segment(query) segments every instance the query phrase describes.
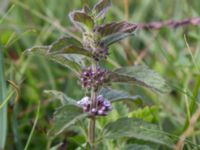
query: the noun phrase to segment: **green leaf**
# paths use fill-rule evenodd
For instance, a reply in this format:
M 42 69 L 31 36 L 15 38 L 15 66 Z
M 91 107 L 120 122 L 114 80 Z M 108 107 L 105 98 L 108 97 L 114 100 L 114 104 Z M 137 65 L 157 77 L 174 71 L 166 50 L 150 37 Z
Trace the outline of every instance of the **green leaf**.
M 102 38 L 100 43 L 101 45 L 108 46 L 123 39 L 128 37 L 134 35 L 134 34 L 135 29 L 136 31 L 137 25 L 126 22 L 117 22 L 119 23 L 114 22 L 113 23 L 105 24 L 106 25 L 96 27 L 95 32 Z
M 83 48 L 78 47 L 73 45 L 69 46 L 64 48 L 60 51 L 55 54 L 77 54 L 86 55 L 84 56 L 92 57 L 92 53 L 91 52 L 86 50 Z
M 86 3 L 83 7 L 83 11 L 87 14 L 91 14 L 91 10 L 92 11 L 88 5 Z
M 100 2 L 96 4 L 93 9 L 94 13 L 95 13 L 96 19 L 101 18 L 103 18 L 108 10 L 111 6 L 112 5 L 111 0 L 100 0 L 102 1 L 98 1 Z
M 107 47 L 117 42 L 126 38 L 134 35 L 134 33 L 116 33 L 111 35 L 110 35 L 103 38 L 102 39 L 100 42 L 100 45 L 104 45 L 102 46 Z
M 157 73 L 152 70 L 151 70 L 146 66 L 140 65 L 136 65 L 138 66 L 129 67 L 125 67 L 117 69 L 112 72 L 109 73 L 108 78 L 112 84 L 112 82 L 119 82 L 130 83 L 147 87 L 162 93 L 165 93 L 170 91 L 169 86 L 167 85 L 165 80 Z
M 163 133 L 156 125 L 149 123 L 139 119 L 133 118 L 122 118 L 115 121 L 116 122 L 109 123 L 106 125 L 103 131 L 104 138 L 115 139 L 127 137 L 130 138 L 134 138 L 140 140 L 156 143 L 158 144 L 167 146 L 171 148 L 175 145 L 174 144 L 170 138 L 164 134 Z
M 119 33 L 132 33 L 136 30 L 137 26 L 137 25 L 123 21 L 124 22 L 114 22 L 100 26 L 97 26 L 95 30 L 101 37 L 103 37 L 114 34 Z
M 48 54 L 54 55 L 55 54 L 79 54 L 87 56 L 92 57 L 92 56 L 91 52 L 83 48 L 83 47 L 80 41 L 77 40 L 71 37 L 63 37 L 54 42 L 50 45 L 45 47 L 46 50 L 47 48 Z M 39 49 L 43 46 L 38 46 L 34 47 L 28 50 L 33 51 L 35 51 L 33 50 L 37 51 L 37 47 Z
M 92 31 L 94 27 L 94 20 L 88 15 L 83 11 L 74 11 L 69 14 L 70 19 L 75 26 L 82 31 Z
M 67 46 L 71 46 L 73 45 L 78 47 L 82 47 L 82 46 L 81 42 L 75 39 L 76 38 L 68 37 L 63 37 L 59 39 L 51 44 L 50 47 L 49 51 L 58 51 L 63 49 L 64 48 L 69 47 Z
M 67 104 L 57 109 L 54 115 L 54 123 L 52 129 L 50 130 L 50 134 L 58 135 L 59 134 L 65 130 L 66 129 L 85 118 L 87 115 L 87 114 L 83 112 L 82 108 L 76 105 L 71 104 Z
M 70 97 L 69 97 L 62 92 L 54 90 L 45 90 L 44 93 L 49 96 L 53 99 L 59 99 L 63 105 L 68 104 L 76 104 L 77 102 L 77 101 L 73 99 Z
M 30 49 L 29 49 L 25 52 L 29 53 L 40 54 L 38 55 L 45 56 L 47 58 L 52 60 L 76 72 L 76 73 L 80 71 L 81 69 L 81 68 L 85 67 L 84 64 L 83 60 L 85 57 L 81 55 L 75 54 L 64 54 L 60 53 L 62 54 L 57 53 L 57 54 L 49 52 L 49 46 L 37 46 L 39 47 L 34 47 Z
M 4 105 L 2 109 L 0 109 L 0 149 L 4 149 L 5 144 L 6 140 L 7 130 L 7 105 Z M 4 67 L 3 54 L 3 50 L 0 44 L 0 104 L 2 103 L 6 96 L 6 82 L 4 76 L 4 72 L 3 65 Z
M 131 144 L 130 144 L 126 146 L 123 150 L 155 150 L 150 147 L 151 146 L 145 145 Z
M 141 97 L 139 96 L 133 96 L 129 95 L 129 93 L 123 91 L 111 89 L 112 88 L 103 88 L 102 90 L 101 88 L 100 94 L 102 95 L 107 99 L 112 102 L 122 101 L 125 100 L 131 100 L 133 102 L 139 99 L 141 99 Z

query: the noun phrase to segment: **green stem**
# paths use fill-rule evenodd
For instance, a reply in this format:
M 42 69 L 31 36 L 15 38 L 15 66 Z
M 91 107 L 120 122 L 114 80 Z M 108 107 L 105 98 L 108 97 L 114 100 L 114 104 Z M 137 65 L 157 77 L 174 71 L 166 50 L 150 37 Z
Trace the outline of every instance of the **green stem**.
M 91 150 L 95 150 L 95 132 L 96 118 L 97 117 L 93 116 L 90 118 L 89 127 L 88 134 L 90 146 L 91 146 Z M 97 93 L 94 88 L 92 88 L 91 93 L 91 99 L 92 103 L 91 104 L 91 109 L 94 108 L 96 108 L 96 101 Z M 96 63 L 93 63 L 92 68 L 93 66 L 94 71 L 96 71 L 97 67 Z
M 89 136 L 89 141 L 91 148 L 91 150 L 95 150 L 95 127 L 96 121 L 95 117 L 94 117 L 90 119 L 89 126 L 89 134 L 88 132 Z

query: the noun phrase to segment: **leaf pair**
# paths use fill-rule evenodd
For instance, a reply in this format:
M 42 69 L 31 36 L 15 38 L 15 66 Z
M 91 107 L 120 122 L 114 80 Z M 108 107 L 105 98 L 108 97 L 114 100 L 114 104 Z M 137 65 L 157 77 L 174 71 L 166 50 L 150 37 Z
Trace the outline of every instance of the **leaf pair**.
M 80 11 L 74 11 L 69 14 L 69 17 L 72 23 L 81 31 L 85 32 L 92 31 L 95 26 L 95 23 L 98 19 L 103 18 L 111 5 L 111 0 L 102 0 L 94 6 L 92 10 L 89 9 L 91 8 L 85 7 L 84 8 L 84 9 Z
M 105 47 L 107 47 L 112 44 L 132 35 L 134 35 L 133 34 L 137 27 L 135 24 L 133 24 L 126 22 L 114 22 L 100 26 L 97 23 L 98 19 L 103 18 L 111 5 L 111 0 L 102 0 L 94 6 L 92 10 L 91 10 L 87 7 L 86 7 L 81 11 L 74 11 L 69 14 L 70 19 L 71 21 L 80 31 L 85 32 L 95 32 L 95 35 L 97 38 L 98 36 L 100 41 L 98 41 L 100 46 Z
M 167 85 L 165 80 L 157 73 L 150 69 L 146 66 L 142 65 L 138 65 L 138 66 L 120 68 L 108 73 L 108 82 L 113 83 L 111 82 L 116 82 L 129 83 L 147 87 L 149 88 L 157 91 L 163 93 L 169 92 L 169 86 Z M 72 55 L 70 54 L 75 54 L 80 52 L 86 55 L 87 57 L 90 53 L 85 50 L 77 49 L 72 47 L 74 46 L 70 46 L 66 47 L 67 44 L 65 41 L 65 38 L 63 38 L 54 43 L 53 45 L 45 47 L 36 47 L 29 50 L 29 51 L 41 54 L 55 61 L 72 69 L 78 71 L 80 71 L 83 66 L 83 63 L 81 63 L 83 58 L 79 55 Z M 57 51 L 61 48 L 62 49 L 61 51 Z M 60 47 L 65 47 L 63 49 Z
M 140 119 L 132 118 L 122 118 L 107 124 L 104 128 L 102 132 L 103 133 L 102 135 L 103 139 L 118 139 L 127 137 L 154 143 L 167 146 L 171 148 L 172 146 L 173 148 L 173 143 L 171 139 L 163 133 L 163 131 L 159 129 L 156 125 L 146 122 Z M 54 122 L 53 127 L 50 131 L 51 134 L 56 135 L 60 134 L 62 132 L 66 129 L 70 127 L 83 119 L 87 117 L 87 114 L 83 112 L 82 108 L 75 104 L 77 102 L 76 101 L 60 92 L 52 90 L 48 90 L 50 91 L 45 91 L 46 94 L 49 94 L 55 98 L 60 99 L 63 104 L 63 106 L 57 109 L 54 115 Z M 101 94 L 108 97 L 105 97 L 112 102 L 116 102 L 120 100 L 130 99 L 134 100 L 134 97 L 127 95 L 127 93 L 121 91 L 109 89 L 102 89 Z M 139 146 L 139 145 L 135 147 L 146 148 L 148 149 L 148 146 Z M 129 145 L 124 149 L 129 149 L 134 145 Z
M 76 103 L 77 101 L 69 97 L 63 93 L 58 91 L 52 90 L 46 90 L 45 93 L 52 97 L 54 99 L 58 99 L 61 101 L 62 105 L 60 108 L 58 108 L 54 114 L 54 121 L 52 129 L 50 130 L 50 134 L 58 135 L 66 129 L 75 124 L 82 119 L 86 118 L 87 117 L 87 113 L 84 113 L 81 107 L 79 107 Z M 105 88 L 100 91 L 100 92 L 104 97 L 113 103 L 114 102 L 116 102 L 126 100 L 130 100 L 133 102 L 138 99 L 139 99 L 139 96 L 131 96 L 127 93 L 122 91 L 116 90 L 114 90 L 110 88 Z

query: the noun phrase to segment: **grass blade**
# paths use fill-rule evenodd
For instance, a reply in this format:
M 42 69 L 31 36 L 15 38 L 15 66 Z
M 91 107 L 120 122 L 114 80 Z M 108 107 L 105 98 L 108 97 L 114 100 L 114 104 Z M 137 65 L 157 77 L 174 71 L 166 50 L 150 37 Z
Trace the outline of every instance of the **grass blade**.
M 7 128 L 7 105 L 4 105 L 0 111 L 0 149 L 4 149 L 5 144 L 6 140 Z M 2 50 L 3 51 L 1 47 L 0 48 L 0 103 L 2 103 L 5 98 L 6 92 L 6 82 L 4 77 L 3 62 L 3 54 Z
M 27 150 L 32 138 L 34 132 L 39 118 L 40 112 L 40 101 L 37 108 L 37 110 L 36 115 L 33 126 L 30 133 L 27 141 L 25 146 L 24 150 Z

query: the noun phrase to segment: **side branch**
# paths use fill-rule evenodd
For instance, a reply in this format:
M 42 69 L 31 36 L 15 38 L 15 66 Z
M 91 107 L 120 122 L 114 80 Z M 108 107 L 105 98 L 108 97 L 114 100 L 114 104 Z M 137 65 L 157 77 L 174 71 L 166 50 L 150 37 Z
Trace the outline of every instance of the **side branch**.
M 136 24 L 138 28 L 138 29 L 142 29 L 146 30 L 151 29 L 156 29 L 167 28 L 165 27 L 170 28 L 177 28 L 189 25 L 193 25 L 196 26 L 200 25 L 200 17 L 196 17 L 198 18 L 190 18 L 178 21 L 172 20 L 165 21 L 161 21 L 146 23 L 142 23 Z

